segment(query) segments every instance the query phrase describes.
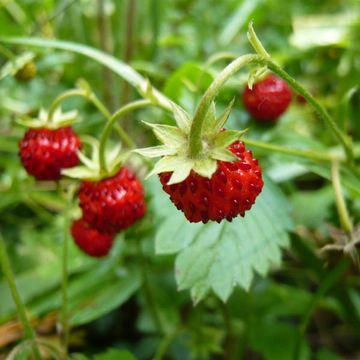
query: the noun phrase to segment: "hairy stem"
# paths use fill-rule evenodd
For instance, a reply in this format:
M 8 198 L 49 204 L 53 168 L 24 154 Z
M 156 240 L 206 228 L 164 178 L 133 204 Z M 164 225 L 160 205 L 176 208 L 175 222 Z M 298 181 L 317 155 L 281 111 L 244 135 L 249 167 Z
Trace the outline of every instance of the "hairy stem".
M 100 139 L 99 156 L 100 166 L 101 172 L 106 173 L 108 169 L 107 168 L 105 156 L 106 154 L 106 144 L 110 134 L 111 130 L 114 126 L 119 118 L 130 112 L 147 106 L 152 105 L 152 101 L 148 100 L 139 100 L 129 103 L 118 110 L 110 117 L 104 128 Z M 130 147 L 130 148 L 134 148 L 135 146 L 134 142 L 131 139 L 124 131 L 123 133 L 123 139 L 126 145 Z
M 0 235 L 0 262 L 3 269 L 4 274 L 12 295 L 14 301 L 16 305 L 18 314 L 23 327 L 25 338 L 33 343 L 33 350 L 34 356 L 36 360 L 41 360 L 41 356 L 40 351 L 36 343 L 36 339 L 35 334 L 31 326 L 28 318 L 26 314 L 26 310 L 21 298 L 15 282 L 15 278 L 11 268 L 10 261 L 7 252 L 5 243 L 1 234 Z
M 306 99 L 313 107 L 320 117 L 334 134 L 343 147 L 349 161 L 353 161 L 353 153 L 352 146 L 347 137 L 339 128 L 335 122 L 324 108 L 313 96 L 285 71 L 266 56 L 256 55 L 244 55 L 236 59 L 227 66 L 215 79 L 206 91 L 197 108 L 195 113 L 190 132 L 189 156 L 196 157 L 203 151 L 202 138 L 202 128 L 206 114 L 212 102 L 215 98 L 223 85 L 227 80 L 246 65 L 255 64 L 266 67 L 285 80 L 292 88 Z
M 251 146 L 263 149 L 290 155 L 293 155 L 314 160 L 330 162 L 334 160 L 342 160 L 341 156 L 329 153 L 330 152 L 322 152 L 313 150 L 309 150 L 295 149 L 282 146 L 273 144 L 266 143 L 255 140 L 244 138 L 246 139 L 242 139 L 245 143 Z
M 332 183 L 335 196 L 335 200 L 340 220 L 341 227 L 348 233 L 351 234 L 353 229 L 352 223 L 347 209 L 344 197 L 342 192 L 340 180 L 339 167 L 338 161 L 332 161 Z
M 63 93 L 54 100 L 49 109 L 49 120 L 53 117 L 54 113 L 59 105 L 64 101 L 69 98 L 79 96 L 77 97 L 82 97 L 92 103 L 107 120 L 110 120 L 111 114 L 104 104 L 100 100 L 93 92 L 88 93 L 84 90 L 80 89 L 73 89 Z M 132 144 L 132 141 L 122 127 L 118 124 L 114 124 L 114 127 L 122 141 L 129 146 L 129 144 Z

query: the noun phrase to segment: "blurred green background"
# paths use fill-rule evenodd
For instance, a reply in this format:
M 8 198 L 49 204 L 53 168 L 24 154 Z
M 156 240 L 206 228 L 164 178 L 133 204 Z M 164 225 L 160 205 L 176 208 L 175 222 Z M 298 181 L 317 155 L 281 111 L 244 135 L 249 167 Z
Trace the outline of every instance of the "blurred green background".
M 292 232 L 286 224 L 280 229 L 290 244 L 284 252 L 282 265 L 273 267 L 270 275 L 265 278 L 256 275 L 249 292 L 237 287 L 226 305 L 211 292 L 194 308 L 188 291 L 178 291 L 174 274 L 174 256 L 155 255 L 154 240 L 167 233 L 162 224 L 167 217 L 175 216 L 170 203 L 161 195 L 155 178 L 144 184 L 150 205 L 146 219 L 124 234 L 120 234 L 111 255 L 103 261 L 91 260 L 72 245 L 70 250 L 70 309 L 72 326 L 71 349 L 74 359 L 153 359 L 205 359 L 288 360 L 293 358 L 327 360 L 360 359 L 360 285 L 358 269 L 345 261 L 346 269 L 337 265 L 343 260 L 341 251 L 318 257 L 318 249 L 331 240 L 328 225 L 339 227 L 328 166 L 254 148 L 267 177 L 279 187 L 285 196 L 273 206 L 291 209 Z M 21 1 L 1 0 L 0 5 L 0 36 L 19 36 L 66 40 L 98 48 L 129 64 L 168 96 L 192 113 L 205 90 L 219 71 L 233 58 L 252 51 L 246 36 L 248 22 L 253 20 L 257 34 L 272 57 L 311 92 L 329 111 L 341 128 L 352 136 L 357 157 L 360 152 L 360 96 L 357 88 L 360 82 L 360 2 L 356 0 L 243 0 L 96 0 Z M 139 96 L 130 86 L 114 73 L 88 58 L 69 52 L 51 49 L 0 44 L 0 99 L 0 220 L 1 232 L 6 241 L 21 294 L 40 337 L 55 345 L 59 343 L 56 326 L 60 304 L 61 254 L 65 219 L 64 214 L 65 202 L 56 192 L 53 183 L 38 183 L 26 175 L 17 156 L 17 144 L 25 130 L 14 121 L 25 114 L 35 116 L 41 107 L 48 107 L 55 97 L 67 89 L 74 88 L 78 79 L 85 79 L 111 111 Z M 258 125 L 244 110 L 240 96 L 248 78 L 248 72 L 240 72 L 229 81 L 217 99 L 217 106 L 221 111 L 234 96 L 236 101 L 226 127 L 240 129 L 249 127 L 248 138 L 294 148 L 339 151 L 337 142 L 309 106 L 295 95 L 291 107 L 275 126 Z M 19 343 L 21 336 L 15 308 L 4 280 L 0 273 L 0 360 Z M 152 108 L 127 116 L 123 123 L 139 147 L 155 144 L 155 138 L 139 121 L 174 123 L 170 115 Z M 78 108 L 80 116 L 75 128 L 81 134 L 99 135 L 105 119 L 81 98 L 65 102 L 65 108 Z M 37 69 L 37 76 L 29 82 L 19 82 L 8 72 L 9 49 L 15 57 L 27 52 L 32 52 Z M 360 220 L 360 180 L 344 170 L 342 180 L 354 225 Z M 75 203 L 71 210 L 72 218 L 80 215 Z M 24 351 L 18 358 L 28 358 Z

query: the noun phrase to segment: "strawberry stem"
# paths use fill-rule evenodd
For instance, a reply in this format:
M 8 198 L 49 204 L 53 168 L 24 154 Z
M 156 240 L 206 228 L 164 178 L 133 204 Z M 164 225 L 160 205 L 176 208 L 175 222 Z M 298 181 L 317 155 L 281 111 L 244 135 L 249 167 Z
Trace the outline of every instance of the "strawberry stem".
M 189 138 L 189 153 L 190 157 L 195 158 L 201 155 L 203 151 L 202 138 L 202 129 L 206 114 L 212 102 L 225 82 L 238 71 L 245 66 L 252 63 L 260 63 L 264 58 L 259 55 L 252 54 L 250 55 L 244 55 L 236 59 L 227 66 L 215 79 L 206 91 L 197 108 L 191 126 Z
M 280 153 L 297 156 L 314 160 L 321 161 L 332 161 L 336 160 L 338 161 L 343 160 L 343 157 L 329 152 L 323 152 L 311 150 L 294 149 L 278 145 L 266 143 L 250 139 L 243 138 L 242 141 L 246 144 L 255 147 Z
M 255 64 L 265 66 L 287 82 L 296 92 L 305 98 L 310 105 L 314 108 L 316 112 L 334 134 L 343 147 L 349 163 L 352 163 L 354 159 L 353 148 L 350 140 L 345 133 L 343 133 L 329 114 L 321 104 L 301 85 L 279 66 L 273 62 L 270 58 L 255 54 L 250 55 L 244 55 L 236 59 L 221 71 L 206 91 L 197 108 L 191 126 L 189 138 L 189 156 L 195 158 L 201 155 L 203 150 L 202 139 L 202 129 L 206 114 L 212 102 L 215 98 L 223 85 L 228 79 L 245 66 L 251 64 Z
M 35 334 L 30 324 L 30 322 L 26 314 L 26 310 L 15 282 L 15 278 L 10 265 L 10 261 L 7 252 L 5 243 L 3 238 L 0 233 L 0 263 L 3 269 L 4 274 L 12 295 L 14 301 L 16 305 L 18 314 L 23 327 L 24 334 L 25 338 L 29 340 L 33 345 L 33 350 L 34 356 L 36 360 L 41 360 L 41 356 L 40 351 L 36 343 L 36 339 Z
M 112 129 L 117 123 L 116 123 L 119 118 L 130 112 L 153 104 L 151 100 L 136 100 L 138 101 L 131 102 L 122 107 L 118 110 L 112 115 L 108 117 L 108 121 L 105 126 L 101 135 L 100 142 L 99 151 L 100 173 L 107 174 L 108 170 L 107 168 L 105 156 L 106 144 Z M 135 144 L 123 129 L 122 140 L 131 148 L 135 148 Z
M 339 167 L 338 161 L 333 160 L 332 165 L 332 181 L 335 198 L 336 205 L 339 216 L 341 226 L 348 234 L 352 234 L 353 228 L 352 223 L 347 209 L 344 197 L 342 192 L 340 180 Z

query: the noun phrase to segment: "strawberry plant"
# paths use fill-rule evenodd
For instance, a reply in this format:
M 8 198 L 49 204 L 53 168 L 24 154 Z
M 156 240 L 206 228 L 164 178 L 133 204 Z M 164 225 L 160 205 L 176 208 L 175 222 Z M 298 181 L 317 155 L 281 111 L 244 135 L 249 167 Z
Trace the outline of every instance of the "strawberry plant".
M 187 1 L 170 3 L 147 0 L 140 7 L 135 0 L 118 1 L 40 3 L 15 1 L 4 5 L 3 33 L 0 39 L 1 68 L 0 111 L 2 117 L 0 147 L 1 232 L 0 237 L 0 357 L 6 359 L 267 359 L 356 359 L 359 353 L 360 299 L 358 282 L 360 233 L 359 128 L 356 118 L 359 49 L 354 40 L 359 23 L 340 0 L 336 20 L 330 2 L 309 5 L 251 0 L 203 3 Z M 353 2 L 350 7 L 354 14 L 359 6 Z M 259 29 L 256 35 L 251 18 Z

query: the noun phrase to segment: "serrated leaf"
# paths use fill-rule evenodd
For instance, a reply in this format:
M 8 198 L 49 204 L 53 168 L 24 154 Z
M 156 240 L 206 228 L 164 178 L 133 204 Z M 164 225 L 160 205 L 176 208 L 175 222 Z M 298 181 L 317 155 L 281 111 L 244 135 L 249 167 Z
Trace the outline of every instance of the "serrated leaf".
M 217 161 L 212 159 L 202 159 L 204 160 L 199 160 L 194 163 L 193 170 L 200 175 L 204 177 L 211 178 L 212 175 L 216 172 L 217 168 Z
M 237 218 L 230 222 L 224 221 L 219 224 L 212 222 L 205 224 L 190 224 L 179 211 L 170 212 L 159 228 L 155 240 L 157 253 L 176 253 L 175 272 L 178 286 L 180 290 L 190 289 L 194 302 L 201 301 L 210 290 L 225 302 L 231 294 L 235 286 L 239 286 L 245 289 L 249 289 L 255 273 L 265 276 L 273 265 L 279 265 L 281 261 L 281 249 L 289 245 L 289 236 L 288 232 L 293 227 L 289 214 L 290 210 L 286 199 L 277 186 L 266 178 L 264 188 L 252 209 L 246 213 L 245 218 Z
M 234 142 L 240 139 L 243 134 L 247 131 L 247 129 L 242 131 L 230 130 L 224 131 L 217 134 L 214 140 L 214 146 L 217 147 L 221 148 L 226 148 Z
M 172 175 L 168 182 L 168 185 L 170 185 L 178 183 L 186 179 L 189 175 L 191 171 L 194 164 L 192 160 L 187 159 L 183 161 L 174 169 L 174 170 Z
M 222 148 L 215 148 L 211 150 L 211 154 L 210 155 L 212 159 L 223 161 L 228 161 L 230 162 L 239 160 L 238 157 L 229 150 L 225 148 L 221 147 Z
M 214 125 L 213 133 L 216 134 L 223 128 L 231 112 L 235 99 L 232 99 L 232 100 L 228 105 L 223 112 L 219 117 Z
M 136 149 L 132 150 L 132 151 L 145 157 L 153 158 L 162 156 L 173 155 L 176 153 L 176 149 L 171 148 L 164 146 L 160 145 L 162 146 L 157 146 L 145 148 Z
M 178 128 L 174 126 L 155 124 L 144 122 L 147 125 L 152 128 L 155 135 L 158 139 L 160 141 L 164 144 L 171 147 L 175 148 L 179 148 L 180 147 L 186 143 L 186 138 L 184 133 Z
M 188 134 L 190 130 L 191 125 L 191 121 L 190 117 L 181 107 L 174 103 L 171 103 L 175 120 L 179 128 L 186 134 Z

